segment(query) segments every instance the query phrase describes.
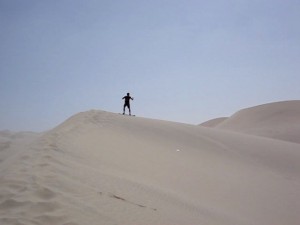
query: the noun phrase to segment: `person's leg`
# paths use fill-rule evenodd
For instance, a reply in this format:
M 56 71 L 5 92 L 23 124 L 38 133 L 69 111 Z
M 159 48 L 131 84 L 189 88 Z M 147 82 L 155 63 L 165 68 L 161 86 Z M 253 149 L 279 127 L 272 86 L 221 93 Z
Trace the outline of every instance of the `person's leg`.
M 130 105 L 128 105 L 129 113 L 130 116 L 131 114 L 131 112 Z
M 123 109 L 123 116 L 125 114 L 125 110 L 126 104 L 124 104 Z

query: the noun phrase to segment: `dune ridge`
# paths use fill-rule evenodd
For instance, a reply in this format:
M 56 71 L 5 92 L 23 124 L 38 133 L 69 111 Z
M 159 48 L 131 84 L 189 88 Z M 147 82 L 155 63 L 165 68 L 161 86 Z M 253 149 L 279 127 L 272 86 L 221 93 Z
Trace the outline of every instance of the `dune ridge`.
M 300 205 L 300 144 L 235 133 L 220 129 L 212 129 L 193 125 L 136 117 L 130 117 L 98 110 L 92 110 L 74 115 L 56 128 L 27 140 L 26 145 L 10 143 L 10 155 L 2 159 L 0 166 L 1 173 L 0 182 L 0 224 L 83 225 L 81 224 L 102 225 L 162 224 L 166 225 L 199 224 L 280 225 L 284 224 L 295 225 L 300 221 L 299 211 Z M 2 146 L 1 151 L 5 152 L 9 149 Z
M 290 101 L 286 101 L 270 103 L 252 107 L 240 110 L 228 118 L 221 118 L 213 119 L 204 123 L 200 124 L 202 126 L 220 129 L 242 133 L 265 137 L 287 141 L 291 142 L 300 143 L 300 100 L 294 100 Z
M 227 119 L 229 118 L 227 117 L 222 117 L 218 118 L 212 119 L 211 120 L 204 122 L 198 125 L 206 127 L 211 127 L 211 128 L 215 127 L 226 120 Z

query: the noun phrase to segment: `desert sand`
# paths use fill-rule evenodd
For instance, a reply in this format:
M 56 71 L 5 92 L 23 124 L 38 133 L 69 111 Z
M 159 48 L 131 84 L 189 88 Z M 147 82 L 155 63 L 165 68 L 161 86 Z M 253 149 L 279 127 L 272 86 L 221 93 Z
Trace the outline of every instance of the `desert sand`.
M 222 117 L 218 118 L 212 119 L 211 120 L 203 122 L 204 123 L 198 124 L 205 127 L 211 127 L 211 128 L 215 127 L 221 123 L 228 119 L 228 117 Z
M 137 117 L 131 117 L 98 110 L 92 110 L 76 114 L 52 130 L 38 134 L 27 132 L 20 133 L 0 132 L 0 225 L 150 225 L 298 225 L 300 220 L 300 172 L 299 111 L 299 100 L 270 104 L 242 110 L 232 117 L 208 127 Z M 274 131 L 276 135 L 267 135 Z
M 248 108 L 241 110 L 230 117 L 215 125 L 214 127 L 238 132 L 277 139 L 299 143 L 300 143 L 300 101 L 293 100 L 295 101 L 288 101 L 271 103 Z

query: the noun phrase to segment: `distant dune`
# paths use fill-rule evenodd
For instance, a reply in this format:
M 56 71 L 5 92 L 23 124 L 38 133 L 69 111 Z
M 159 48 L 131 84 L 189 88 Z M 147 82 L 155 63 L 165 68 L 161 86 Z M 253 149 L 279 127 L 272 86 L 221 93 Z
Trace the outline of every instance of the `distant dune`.
M 205 122 L 200 124 L 201 126 L 208 127 L 215 127 L 226 120 L 227 119 L 229 118 L 227 117 L 219 117 L 221 118 L 216 118 Z
M 98 110 L 92 110 L 76 114 L 55 128 L 43 134 L 33 134 L 13 139 L 14 134 L 0 132 L 0 224 L 7 225 L 141 225 L 197 225 L 202 224 L 225 225 L 298 225 L 300 220 L 300 144 L 245 134 L 242 126 L 252 124 L 254 120 L 244 119 L 237 115 L 238 124 L 233 117 L 220 124 L 220 129 L 138 117 L 131 117 Z M 295 122 L 299 102 L 295 101 L 281 104 L 293 111 L 283 112 L 285 118 Z M 238 114 L 261 115 L 266 112 L 259 107 L 253 110 L 243 110 Z M 273 120 L 269 120 L 259 127 L 272 126 Z M 266 111 L 277 110 L 277 103 Z M 274 114 L 274 121 L 278 119 L 282 115 Z M 282 122 L 283 130 L 287 129 L 286 123 Z M 257 132 L 258 120 L 253 129 Z
M 234 114 L 234 115 L 215 126 L 217 128 L 250 134 L 267 137 L 293 142 L 300 143 L 300 101 L 287 101 L 281 102 L 271 103 L 244 109 Z

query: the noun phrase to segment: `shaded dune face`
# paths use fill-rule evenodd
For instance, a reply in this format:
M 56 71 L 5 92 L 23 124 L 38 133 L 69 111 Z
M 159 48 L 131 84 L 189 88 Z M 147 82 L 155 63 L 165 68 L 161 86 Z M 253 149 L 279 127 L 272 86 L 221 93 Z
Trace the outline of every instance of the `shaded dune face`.
M 198 125 L 206 127 L 211 127 L 211 128 L 215 127 L 226 120 L 227 119 L 229 118 L 227 117 L 219 117 L 221 118 L 216 118 L 205 122 Z
M 0 224 L 32 224 L 79 225 L 83 224 L 100 225 L 120 224 L 124 225 L 141 224 L 169 224 L 175 225 L 190 224 L 243 225 L 288 224 L 295 225 L 299 223 L 300 169 L 300 149 L 298 144 L 269 139 L 223 130 L 172 122 L 135 117 L 127 117 L 117 114 L 96 110 L 76 114 L 49 132 L 25 142 L 17 142 L 3 137 L 3 160 L 0 164 Z
M 292 101 L 287 101 L 271 103 L 253 107 L 244 109 L 239 111 L 230 117 L 223 120 L 219 119 L 208 121 L 200 125 L 204 126 L 227 130 L 237 132 L 254 135 L 277 139 L 291 142 L 300 143 L 300 101 L 296 100 Z

